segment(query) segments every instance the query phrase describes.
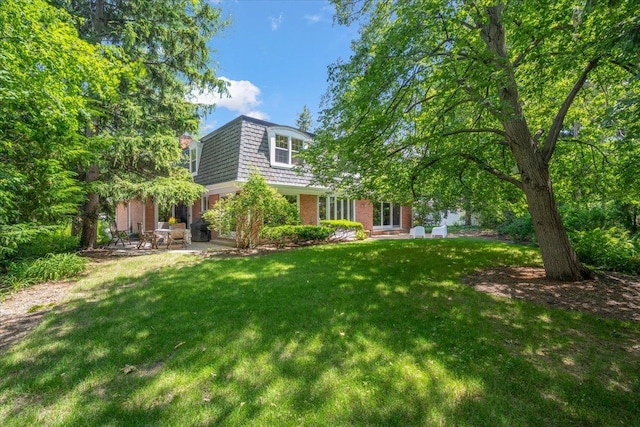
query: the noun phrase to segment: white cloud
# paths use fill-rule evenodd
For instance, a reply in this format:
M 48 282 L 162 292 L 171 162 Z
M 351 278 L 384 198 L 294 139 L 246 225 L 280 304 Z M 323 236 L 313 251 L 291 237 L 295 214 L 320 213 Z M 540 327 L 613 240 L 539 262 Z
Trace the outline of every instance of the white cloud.
M 227 88 L 229 95 L 221 95 L 216 91 L 205 91 L 201 92 L 194 89 L 189 97 L 189 101 L 199 104 L 204 104 L 208 105 L 215 104 L 217 108 L 223 108 L 260 119 L 267 119 L 268 115 L 266 113 L 259 111 L 256 107 L 262 104 L 260 97 L 261 92 L 259 88 L 249 81 L 245 80 L 233 80 L 223 77 L 219 78 L 227 83 Z
M 323 21 L 323 17 L 321 15 L 315 14 L 313 15 L 305 15 L 304 18 L 307 21 L 312 24 L 314 24 Z
M 254 110 L 246 113 L 244 115 L 258 119 L 263 120 L 267 120 L 269 119 L 269 115 L 263 112 L 258 110 Z
M 283 19 L 283 15 L 281 12 L 280 14 L 277 18 L 271 17 L 269 17 L 271 24 L 271 30 L 273 31 L 277 31 L 282 23 Z

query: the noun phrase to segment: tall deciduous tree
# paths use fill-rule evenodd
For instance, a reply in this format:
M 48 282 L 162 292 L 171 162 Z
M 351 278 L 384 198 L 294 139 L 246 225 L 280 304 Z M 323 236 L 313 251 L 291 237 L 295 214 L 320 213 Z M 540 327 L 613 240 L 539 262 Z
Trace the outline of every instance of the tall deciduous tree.
M 0 258 L 28 238 L 14 240 L 11 236 L 26 236 L 28 231 L 33 232 L 36 225 L 54 225 L 69 221 L 83 195 L 83 189 L 77 180 L 76 167 L 88 159 L 87 140 L 76 131 L 91 121 L 94 110 L 88 96 L 96 100 L 103 101 L 114 95 L 121 69 L 115 61 L 107 61 L 96 47 L 80 39 L 69 14 L 53 7 L 41 0 L 3 0 L 0 5 Z
M 361 39 L 355 42 L 349 62 L 339 62 L 330 68 L 329 86 L 319 132 L 307 159 L 323 181 L 372 189 L 382 181 L 391 182 L 396 189 L 419 188 L 434 169 L 445 179 L 452 181 L 464 170 L 481 170 L 523 192 L 533 223 L 548 278 L 575 281 L 590 273 L 580 263 L 566 235 L 556 203 L 550 170 L 559 142 L 578 143 L 563 133 L 575 123 L 580 123 L 581 141 L 594 145 L 604 144 L 619 131 L 603 122 L 604 111 L 618 97 L 637 98 L 639 82 L 633 78 L 638 72 L 637 36 L 639 27 L 640 4 L 633 1 L 587 1 L 580 5 L 572 1 L 467 1 L 455 2 L 431 0 L 405 1 L 335 1 L 338 19 L 344 24 L 362 19 Z M 626 110 L 634 103 L 617 103 Z M 589 105 L 589 116 L 580 108 Z
M 96 239 L 97 215 L 100 209 L 100 198 L 118 201 L 124 198 L 153 196 L 164 203 L 191 202 L 201 195 L 203 188 L 193 183 L 189 174 L 185 174 L 178 165 L 181 153 L 177 137 L 185 132 L 197 132 L 201 107 L 186 100 L 194 89 L 224 92 L 225 84 L 214 75 L 207 42 L 226 25 L 218 9 L 205 0 L 140 0 L 136 1 L 76 0 L 54 0 L 53 3 L 82 18 L 77 21 L 81 36 L 89 42 L 103 46 L 112 58 L 129 65 L 131 72 L 122 76 L 116 101 L 99 104 L 104 114 L 85 130 L 92 143 L 93 163 L 81 172 L 89 190 L 82 211 L 83 226 L 81 242 L 84 248 L 93 246 Z

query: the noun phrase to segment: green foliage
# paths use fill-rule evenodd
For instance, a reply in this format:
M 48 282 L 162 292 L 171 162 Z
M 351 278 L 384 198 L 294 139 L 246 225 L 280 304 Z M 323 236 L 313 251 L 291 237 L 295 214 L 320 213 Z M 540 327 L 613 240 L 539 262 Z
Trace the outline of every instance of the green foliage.
M 71 16 L 41 0 L 3 0 L 0 4 L 0 107 L 0 224 L 39 223 L 54 224 L 65 221 L 75 212 L 83 194 L 83 189 L 78 183 L 77 166 L 87 160 L 89 152 L 82 130 L 92 119 L 94 105 L 88 99 L 89 93 L 95 100 L 102 101 L 113 95 L 118 79 L 118 69 L 112 62 L 103 58 L 99 49 L 80 39 Z
M 305 105 L 299 114 L 296 123 L 297 128 L 301 130 L 306 132 L 311 130 L 312 121 L 312 117 L 309 108 Z
M 633 204 L 616 200 L 599 203 L 578 203 L 566 204 L 561 207 L 562 217 L 566 228 L 570 231 L 586 231 L 598 228 L 603 229 L 614 227 L 619 227 L 624 229 L 631 234 L 637 233 L 638 227 L 638 217 L 640 213 L 640 209 Z
M 219 200 L 208 210 L 202 214 L 202 218 L 210 224 L 210 229 L 215 230 L 221 235 L 227 235 L 236 228 L 236 218 L 234 214 L 233 197 L 234 196 L 230 195 L 227 197 Z
M 79 237 L 71 235 L 68 227 L 58 227 L 45 229 L 38 233 L 38 237 L 24 245 L 20 246 L 16 253 L 16 258 L 21 259 L 29 259 L 40 258 L 50 254 L 58 254 L 74 252 L 78 250 L 79 246 Z
M 346 220 L 322 220 L 319 225 L 323 226 L 328 227 L 334 230 L 334 234 L 333 238 L 339 240 L 344 240 L 350 237 L 352 233 L 355 234 L 356 239 L 360 240 L 364 240 L 367 236 L 362 223 Z
M 9 261 L 16 258 L 16 254 L 19 248 L 32 242 L 42 233 L 42 228 L 31 224 L 23 224 L 9 225 L 0 224 L 0 268 L 4 269 Z
M 225 234 L 232 230 L 236 232 L 236 243 L 238 248 L 246 248 L 253 247 L 257 244 L 261 228 L 266 225 L 273 226 L 299 223 L 299 217 L 296 207 L 289 202 L 273 188 L 269 186 L 264 178 L 255 171 L 243 186 L 239 194 L 230 196 L 226 199 L 220 200 L 208 211 L 203 214 L 203 218 L 211 224 L 211 228 Z
M 283 225 L 281 226 L 266 226 L 261 229 L 260 237 L 281 248 L 289 244 L 297 244 L 310 242 L 314 243 L 327 241 L 332 234 L 333 236 L 335 229 L 324 226 L 302 225 Z
M 578 255 L 584 262 L 598 269 L 607 270 L 611 270 L 633 274 L 640 274 L 640 242 L 636 239 L 630 238 L 627 232 L 616 228 L 602 229 L 599 228 L 586 231 L 579 231 L 569 234 Z
M 96 196 L 114 203 L 131 198 L 154 197 L 163 209 L 177 201 L 190 203 L 199 198 L 203 188 L 194 184 L 190 174 L 178 171 L 175 167 L 180 165 L 182 150 L 178 143 L 178 136 L 186 132 L 197 134 L 200 113 L 211 110 L 213 106 L 197 105 L 191 101 L 193 94 L 203 90 L 225 93 L 225 83 L 216 76 L 210 60 L 210 49 L 206 43 L 227 24 L 221 17 L 221 11 L 206 0 L 141 0 L 133 2 L 88 2 L 81 0 L 52 0 L 52 4 L 65 9 L 77 18 L 75 22 L 82 38 L 99 47 L 107 58 L 121 65 L 117 94 L 107 101 L 97 100 L 92 93 L 88 94 L 101 114 L 82 133 L 90 136 L 87 146 L 90 156 L 82 165 L 80 178 L 86 180 L 85 197 L 90 203 L 84 204 L 81 216 L 84 222 L 82 245 L 88 247 L 94 245 L 95 219 L 99 212 L 100 203 Z
M 549 262 L 560 251 L 571 252 L 564 229 L 548 226 L 559 220 L 554 195 L 561 201 L 604 194 L 621 196 L 627 189 L 620 182 L 637 183 L 633 166 L 638 152 L 636 119 L 640 97 L 638 23 L 640 5 L 637 1 L 587 2 L 588 7 L 578 8 L 572 0 L 529 2 L 452 2 L 440 0 L 424 0 L 419 2 L 335 0 L 338 22 L 360 24 L 360 38 L 354 42 L 348 61 L 340 61 L 329 68 L 329 86 L 324 100 L 314 144 L 306 152 L 305 161 L 320 182 L 345 188 L 349 192 L 429 200 L 448 208 L 456 207 L 497 220 L 504 210 L 523 211 L 526 205 L 546 235 L 541 248 L 548 274 L 558 278 L 577 278 L 580 265 L 568 256 L 565 262 Z M 628 189 L 637 200 L 638 191 L 632 187 Z
M 499 225 L 496 229 L 498 233 L 509 236 L 509 238 L 515 242 L 521 243 L 530 242 L 535 242 L 536 238 L 531 216 L 527 213 L 521 216 L 509 215 L 506 221 Z
M 608 209 L 603 205 L 568 205 L 561 208 L 563 222 L 568 231 L 583 231 L 592 230 L 598 228 L 605 228 L 609 224 L 610 214 L 610 209 Z
M 52 280 L 58 280 L 73 277 L 85 270 L 86 266 L 86 259 L 81 257 L 76 254 L 64 253 L 50 253 L 43 257 L 31 260 L 22 261 L 11 264 L 7 273 L 2 279 L 4 292 L 11 292 L 27 286 Z
M 45 226 L 38 226 L 35 224 L 19 224 L 15 225 L 0 225 L 0 270 L 6 270 L 11 262 L 30 260 L 44 257 L 50 254 L 56 254 L 72 252 L 78 249 L 79 241 L 78 237 L 70 235 L 69 227 Z

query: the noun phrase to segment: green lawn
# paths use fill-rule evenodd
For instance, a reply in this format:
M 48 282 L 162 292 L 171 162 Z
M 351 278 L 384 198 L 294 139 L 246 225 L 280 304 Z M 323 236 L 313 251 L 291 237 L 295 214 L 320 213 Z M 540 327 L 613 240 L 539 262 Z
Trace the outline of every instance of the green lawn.
M 311 247 L 246 258 L 203 259 L 197 256 L 166 253 L 97 264 L 79 283 L 70 303 L 50 314 L 28 338 L 0 357 L 0 426 L 204 426 L 208 425 L 269 426 L 435 425 L 470 426 L 638 425 L 640 418 L 640 325 L 538 306 L 522 301 L 495 298 L 459 284 L 462 276 L 472 270 L 492 265 L 538 265 L 540 256 L 531 248 L 459 237 L 455 239 L 370 241 Z

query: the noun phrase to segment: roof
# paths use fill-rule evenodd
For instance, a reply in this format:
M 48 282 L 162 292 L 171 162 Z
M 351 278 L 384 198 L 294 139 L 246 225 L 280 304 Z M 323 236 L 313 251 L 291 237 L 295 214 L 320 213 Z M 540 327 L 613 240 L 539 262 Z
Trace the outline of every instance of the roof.
M 229 122 L 200 139 L 202 147 L 197 176 L 194 181 L 205 186 L 227 182 L 240 181 L 247 181 L 252 171 L 256 169 L 266 179 L 269 184 L 279 184 L 299 186 L 310 185 L 312 176 L 309 172 L 300 173 L 293 169 L 272 167 L 269 158 L 270 153 L 267 132 L 268 128 L 272 127 L 287 128 L 307 135 L 310 139 L 314 135 L 292 127 L 279 125 L 243 115 Z

